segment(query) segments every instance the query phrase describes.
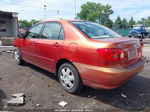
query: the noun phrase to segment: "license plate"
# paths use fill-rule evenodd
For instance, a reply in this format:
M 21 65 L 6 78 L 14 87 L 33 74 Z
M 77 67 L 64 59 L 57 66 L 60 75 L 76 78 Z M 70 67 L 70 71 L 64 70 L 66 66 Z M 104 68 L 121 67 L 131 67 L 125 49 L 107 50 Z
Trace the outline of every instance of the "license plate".
M 128 60 L 132 60 L 136 58 L 137 56 L 137 49 L 136 48 L 132 48 L 132 49 L 128 51 Z

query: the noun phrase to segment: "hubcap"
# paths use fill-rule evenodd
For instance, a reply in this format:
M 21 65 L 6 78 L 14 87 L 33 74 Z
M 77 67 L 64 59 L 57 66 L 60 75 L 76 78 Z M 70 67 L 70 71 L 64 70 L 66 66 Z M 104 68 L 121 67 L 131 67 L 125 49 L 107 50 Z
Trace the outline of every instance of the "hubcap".
M 75 82 L 74 74 L 73 73 L 69 68 L 65 67 L 61 69 L 61 71 L 60 80 L 62 84 L 65 88 L 70 89 L 74 86 Z
M 18 63 L 20 58 L 18 51 L 16 49 L 15 54 L 15 59 Z

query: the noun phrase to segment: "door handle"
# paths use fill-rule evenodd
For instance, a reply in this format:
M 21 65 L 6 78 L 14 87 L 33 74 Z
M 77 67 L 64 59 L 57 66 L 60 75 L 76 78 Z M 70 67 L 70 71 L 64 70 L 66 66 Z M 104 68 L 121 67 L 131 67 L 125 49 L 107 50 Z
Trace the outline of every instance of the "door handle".
M 57 42 L 53 44 L 53 46 L 58 47 L 61 45 Z

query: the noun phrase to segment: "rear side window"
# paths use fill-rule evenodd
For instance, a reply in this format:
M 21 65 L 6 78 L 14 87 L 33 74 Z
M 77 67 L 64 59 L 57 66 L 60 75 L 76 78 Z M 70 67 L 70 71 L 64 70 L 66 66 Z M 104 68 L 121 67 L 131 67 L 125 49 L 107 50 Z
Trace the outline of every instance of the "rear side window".
M 39 24 L 34 26 L 27 32 L 26 37 L 27 38 L 38 38 L 39 36 L 39 34 L 42 28 L 43 24 Z
M 64 32 L 62 27 L 61 24 L 60 24 L 56 22 L 48 22 L 50 23 L 46 23 L 42 33 L 41 38 L 46 39 L 64 39 Z

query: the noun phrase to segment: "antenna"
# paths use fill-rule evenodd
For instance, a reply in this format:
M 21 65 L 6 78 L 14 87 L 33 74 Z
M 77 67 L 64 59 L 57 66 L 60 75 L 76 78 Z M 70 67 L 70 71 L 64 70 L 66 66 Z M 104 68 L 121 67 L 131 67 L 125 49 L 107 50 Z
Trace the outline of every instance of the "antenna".
M 58 20 L 59 18 L 59 12 L 60 12 L 58 8 L 57 12 Z

